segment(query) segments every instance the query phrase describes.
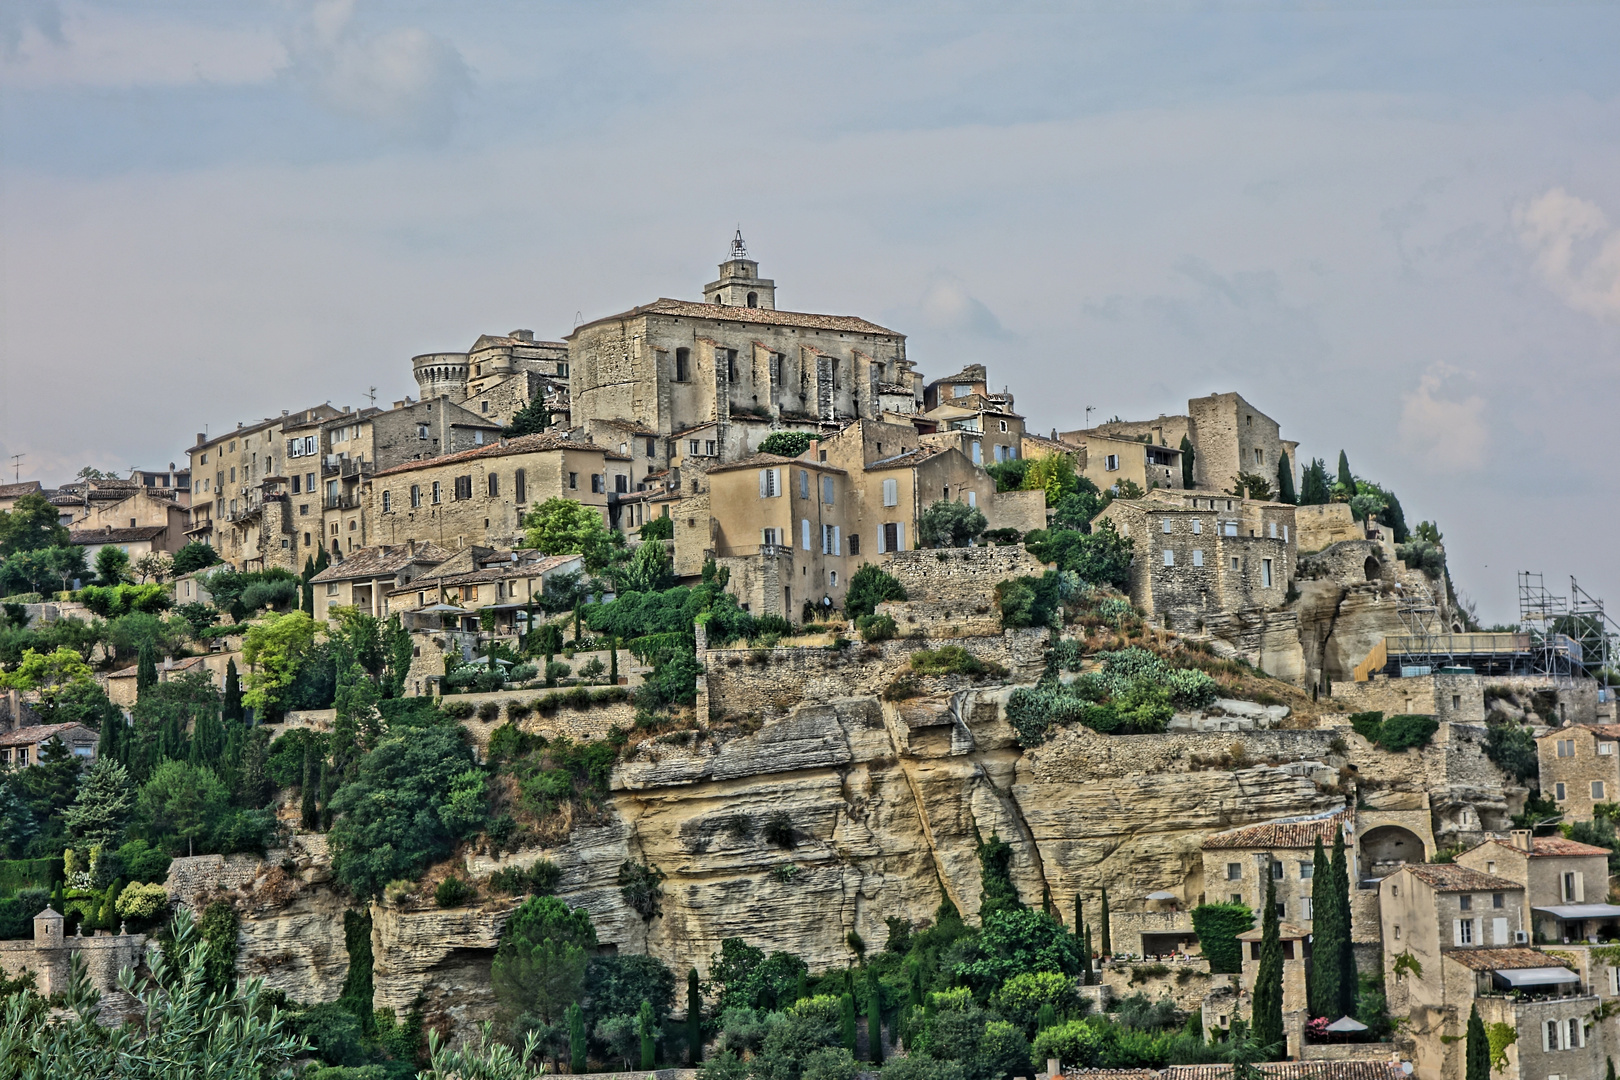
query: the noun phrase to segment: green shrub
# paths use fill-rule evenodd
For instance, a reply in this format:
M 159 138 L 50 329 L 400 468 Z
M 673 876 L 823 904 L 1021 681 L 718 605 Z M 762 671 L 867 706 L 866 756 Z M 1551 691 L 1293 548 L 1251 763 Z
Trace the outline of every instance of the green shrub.
M 672 540 L 674 536 L 674 522 L 672 518 L 665 516 L 652 518 L 641 527 L 639 534 L 640 539 L 644 541 L 659 541 Z
M 147 884 L 135 882 L 125 887 L 119 895 L 116 905 L 117 914 L 123 918 L 144 919 L 151 919 L 168 904 L 167 892 L 162 884 Z
M 441 881 L 436 888 L 434 894 L 435 902 L 439 908 L 452 908 L 462 906 L 476 891 L 469 883 L 456 876 L 450 876 Z
M 894 638 L 899 630 L 891 615 L 873 615 L 859 617 L 856 625 L 864 642 L 875 643 Z
M 1378 744 L 1384 718 L 1383 711 L 1366 711 L 1350 715 L 1349 721 L 1354 731 L 1371 743 Z
M 886 573 L 875 563 L 866 563 L 851 576 L 844 603 L 845 615 L 852 618 L 873 614 L 876 605 L 884 602 L 905 600 L 908 595 L 897 579 Z
M 791 458 L 801 457 L 809 448 L 812 438 L 811 434 L 803 431 L 777 431 L 767 436 L 758 446 L 758 452 Z
M 1072 1020 L 1045 1029 L 1037 1033 L 1031 1045 L 1031 1057 L 1043 1065 L 1047 1059 L 1056 1058 L 1067 1068 L 1087 1068 L 1095 1063 L 1102 1039 L 1098 1029 L 1082 1020 Z
M 990 676 L 1003 678 L 1007 673 L 1006 669 L 997 663 L 980 660 L 960 645 L 946 645 L 936 649 L 924 649 L 913 653 L 910 658 L 911 668 L 921 676 L 940 676 L 959 674 L 975 678 Z
M 560 881 L 561 869 L 548 859 L 540 859 L 528 868 L 508 867 L 493 873 L 489 879 L 489 884 L 492 889 L 510 894 L 528 893 L 540 896 L 553 895 Z
M 453 719 L 462 720 L 469 718 L 475 714 L 477 708 L 472 702 L 458 701 L 443 703 L 441 707 L 445 714 Z
M 1384 721 L 1378 742 L 1383 749 L 1393 752 L 1400 752 L 1410 748 L 1420 748 L 1428 744 L 1438 729 L 1438 721 L 1432 716 L 1408 714 L 1404 714 L 1391 717 Z
M 1242 972 L 1242 947 L 1236 935 L 1254 928 L 1254 914 L 1246 905 L 1239 903 L 1201 904 L 1192 910 L 1191 916 L 1194 928 L 1198 936 L 1202 953 L 1209 963 L 1211 974 L 1233 974 Z

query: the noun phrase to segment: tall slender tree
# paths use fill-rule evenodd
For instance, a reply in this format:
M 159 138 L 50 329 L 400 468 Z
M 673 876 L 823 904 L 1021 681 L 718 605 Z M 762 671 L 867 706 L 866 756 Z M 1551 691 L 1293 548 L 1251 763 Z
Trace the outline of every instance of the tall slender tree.
M 869 1050 L 869 1060 L 875 1065 L 881 1065 L 883 1061 L 882 1016 L 882 986 L 875 967 L 868 967 L 867 972 L 867 1019 Z
M 570 1071 L 577 1075 L 585 1073 L 588 1067 L 587 1058 L 587 1043 L 585 1023 L 582 1009 L 577 1001 L 569 1006 L 566 1014 L 569 1034 Z
M 1464 1080 L 1490 1080 L 1490 1050 L 1488 1036 L 1476 1003 L 1471 1008 L 1466 1030 L 1465 1059 L 1465 1069 Z
M 1278 465 L 1277 478 L 1278 500 L 1285 503 L 1294 504 L 1298 503 L 1294 478 L 1293 466 L 1286 451 L 1280 454 Z
M 1256 1040 L 1263 1046 L 1287 1045 L 1283 1022 L 1283 961 L 1276 907 L 1275 881 L 1268 867 L 1260 953 L 1252 995 L 1252 1026 Z
M 1308 983 L 1309 1012 L 1314 1017 L 1326 1017 L 1330 1020 L 1336 1019 L 1340 999 L 1338 983 L 1340 971 L 1338 959 L 1338 941 L 1343 927 L 1337 906 L 1337 891 L 1333 886 L 1329 857 L 1319 836 L 1315 843 L 1313 856 L 1312 917 L 1311 921 L 1313 956 Z
M 1339 968 L 1337 1013 L 1341 1016 L 1354 1016 L 1359 986 L 1359 974 L 1353 951 L 1349 878 L 1343 828 L 1339 825 L 1336 829 L 1329 875 L 1335 895 L 1335 909 L 1339 924 L 1337 961 Z
M 150 642 L 143 641 L 138 648 L 138 657 L 136 679 L 137 699 L 157 684 L 158 679 L 153 648 Z
M 1195 449 L 1188 436 L 1183 435 L 1180 443 L 1182 476 L 1184 489 L 1191 489 L 1194 485 L 1194 477 Z
M 656 1031 L 657 1023 L 651 1003 L 644 999 L 641 1003 L 637 1018 L 638 1033 L 640 1037 L 640 1067 L 644 1070 L 654 1069 L 656 1062 Z
M 239 673 L 234 658 L 228 660 L 225 677 L 222 711 L 222 718 L 227 721 L 244 722 L 244 711 L 242 701 L 242 692 Z
M 1349 494 L 1355 494 L 1355 481 L 1350 469 L 1345 451 L 1341 449 L 1338 462 L 1337 483 L 1345 488 Z
M 847 991 L 840 996 L 840 1029 L 841 1043 L 851 1054 L 855 1053 L 857 1033 L 856 1008 L 853 994 Z
M 687 985 L 687 1016 L 686 1021 L 687 1035 L 688 1065 L 695 1068 L 701 1063 L 703 1055 L 702 1020 L 702 1003 L 698 973 L 694 967 L 689 970 Z
M 1101 955 L 1106 957 L 1113 955 L 1111 940 L 1110 913 L 1108 894 L 1106 888 L 1101 889 L 1099 942 Z
M 1083 958 L 1085 967 L 1084 974 L 1084 984 L 1089 985 L 1096 985 L 1098 981 L 1098 976 L 1093 966 L 1093 940 L 1091 928 L 1087 925 L 1084 932 Z
M 318 828 L 319 820 L 317 798 L 318 790 L 316 753 L 312 747 L 306 746 L 303 765 L 300 812 L 301 824 L 304 829 L 312 831 Z

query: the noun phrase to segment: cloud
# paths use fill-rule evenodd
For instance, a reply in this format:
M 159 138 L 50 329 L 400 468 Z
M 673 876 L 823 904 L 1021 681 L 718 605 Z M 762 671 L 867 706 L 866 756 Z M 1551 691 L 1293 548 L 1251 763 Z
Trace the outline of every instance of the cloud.
M 1560 186 L 1517 208 L 1513 217 L 1522 245 L 1534 255 L 1533 266 L 1548 287 L 1574 309 L 1610 321 L 1620 322 L 1620 230 L 1613 229 L 1602 209 L 1594 203 L 1571 195 Z
M 418 27 L 400 27 L 378 33 L 366 33 L 354 24 L 355 0 L 322 0 L 288 45 L 293 61 L 287 72 L 322 105 L 338 113 L 358 118 L 397 135 L 430 140 L 443 139 L 453 125 L 460 101 L 471 84 L 466 62 L 453 44 Z
M 62 39 L 60 6 L 53 0 L 8 0 L 7 4 L 0 4 L 0 57 L 13 58 L 17 56 L 24 40 L 30 30 L 47 41 L 59 43 Z
M 1435 471 L 1477 471 L 1484 463 L 1487 441 L 1484 413 L 1486 404 L 1483 398 L 1473 394 L 1457 401 L 1439 396 L 1444 379 L 1456 371 L 1444 365 L 1436 365 L 1422 376 L 1416 389 L 1404 395 L 1399 431 L 1402 442 L 1415 459 Z
M 89 87 L 123 89 L 201 84 L 215 87 L 269 82 L 286 63 L 286 52 L 274 33 L 266 29 L 231 27 L 79 6 L 63 9 L 49 0 L 20 0 L 0 5 L 0 84 L 29 89 Z
M 920 308 L 921 317 L 928 327 L 937 331 L 1001 341 L 1011 341 L 1016 337 L 1005 328 L 989 307 L 966 291 L 958 282 L 940 278 L 931 284 L 924 296 Z

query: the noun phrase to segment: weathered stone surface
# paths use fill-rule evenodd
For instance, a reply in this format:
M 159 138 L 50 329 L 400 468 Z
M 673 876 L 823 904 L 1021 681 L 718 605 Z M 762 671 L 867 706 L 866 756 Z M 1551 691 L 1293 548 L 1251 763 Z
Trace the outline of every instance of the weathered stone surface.
M 517 905 L 517 901 L 493 901 L 479 906 L 451 909 L 404 910 L 390 905 L 373 906 L 374 1004 L 403 1016 L 421 995 L 426 1014 L 448 1019 L 460 1033 L 470 1032 L 475 1025 L 493 1017 L 495 1004 L 490 981 L 490 966 L 506 919 Z
M 238 938 L 238 970 L 245 976 L 264 979 L 268 988 L 285 992 L 289 998 L 309 1005 L 337 1000 L 349 968 L 343 925 L 344 912 L 354 906 L 354 902 L 325 887 L 304 891 L 281 903 L 267 898 L 242 914 Z

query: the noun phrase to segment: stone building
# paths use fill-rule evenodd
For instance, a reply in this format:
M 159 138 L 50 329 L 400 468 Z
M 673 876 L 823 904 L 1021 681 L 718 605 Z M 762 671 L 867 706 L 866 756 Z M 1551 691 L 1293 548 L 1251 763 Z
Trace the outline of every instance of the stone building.
M 532 331 L 519 329 L 504 335 L 481 335 L 467 353 L 430 353 L 413 357 L 412 368 L 423 401 L 445 398 L 482 418 L 503 425 L 537 398 L 548 403 L 553 424 L 568 426 L 568 392 L 569 367 L 566 343 L 536 340 Z
M 48 496 L 40 482 L 36 480 L 6 484 L 0 484 L 0 512 L 9 512 L 15 508 L 16 501 L 25 495 L 36 494 Z
M 1313 918 L 1312 899 L 1314 888 L 1314 845 L 1319 838 L 1329 850 L 1338 831 L 1346 832 L 1350 881 L 1358 880 L 1354 839 L 1346 825 L 1345 811 L 1338 810 L 1309 817 L 1263 823 L 1215 834 L 1203 840 L 1203 901 L 1212 903 L 1223 902 L 1242 903 L 1259 913 L 1263 908 L 1268 876 L 1275 884 L 1278 917 L 1311 932 Z
M 923 419 L 931 420 L 940 434 L 962 432 L 965 440 L 959 448 L 976 464 L 998 463 L 1023 457 L 1022 442 L 1025 432 L 1024 417 L 1013 410 L 1013 395 L 1005 391 L 998 394 L 988 391 L 986 366 L 975 364 L 948 378 L 935 380 L 925 387 Z
M 1283 960 L 1282 983 L 1282 1008 L 1287 1054 L 1298 1058 L 1304 1044 L 1304 1027 L 1308 1012 L 1307 973 L 1312 941 L 1310 932 L 1292 924 L 1279 920 L 1278 934 Z M 1257 927 L 1236 935 L 1242 949 L 1242 985 L 1253 989 L 1258 976 L 1263 930 Z
M 372 542 L 387 545 L 430 541 L 449 551 L 473 545 L 516 547 L 523 537 L 522 518 L 532 506 L 552 498 L 566 498 L 596 508 L 607 522 L 609 496 L 618 476 L 627 474 L 629 461 L 569 432 L 545 433 L 515 438 L 377 472 L 366 489 L 367 516 L 373 527 Z
M 1541 789 L 1544 797 L 1552 798 L 1567 821 L 1592 821 L 1596 804 L 1620 802 L 1620 725 L 1566 725 L 1549 731 L 1536 739 Z
M 1280 438 L 1280 425 L 1234 392 L 1189 400 L 1187 414 L 1146 421 L 1108 421 L 1090 430 L 1098 434 L 1135 439 L 1146 438 L 1149 445 L 1178 450 L 1184 437 L 1194 446 L 1193 486 L 1203 491 L 1229 491 L 1240 472 L 1261 476 L 1275 487 L 1281 454 L 1287 453 L 1297 491 L 1299 479 L 1298 443 Z
M 777 310 L 774 282 L 759 277 L 757 262 L 747 258 L 739 239 L 716 280 L 704 288 L 705 303 L 665 299 L 580 325 L 568 336 L 570 400 L 576 423 L 606 419 L 635 421 L 664 439 L 655 469 L 668 468 L 676 439 L 696 440 L 706 455 L 728 461 L 747 455 L 771 432 L 782 428 L 816 431 L 860 417 L 875 419 L 887 411 L 916 412 L 921 380 L 906 357 L 904 335 L 857 317 Z
M 84 485 L 78 490 L 60 490 L 55 502 L 70 531 L 93 532 L 157 527 L 164 530 L 158 550 L 174 551 L 185 543 L 185 533 L 189 523 L 189 494 L 172 488 L 131 484 L 115 486 L 103 486 L 103 482 L 94 482 L 97 486 Z
M 42 755 L 53 740 L 60 740 L 70 753 L 88 762 L 94 760 L 99 737 L 95 731 L 77 723 L 20 726 L 0 734 L 0 765 L 28 766 L 38 764 Z
M 75 529 L 69 531 L 69 541 L 72 545 L 83 548 L 87 567 L 94 568 L 99 551 L 106 547 L 116 547 L 133 561 L 151 552 L 175 552 L 185 543 L 184 532 L 161 525 L 144 527 Z
M 1285 605 L 1293 577 L 1296 550 L 1292 531 L 1294 506 L 1232 497 L 1158 491 L 1138 500 L 1115 500 L 1099 515 L 1132 541 L 1135 551 L 1131 570 L 1130 597 L 1154 621 L 1184 632 L 1201 629 L 1214 616 L 1251 610 L 1273 611 Z
M 64 935 L 64 917 L 48 906 L 34 917 L 32 939 L 0 941 L 0 969 L 7 977 L 17 978 L 27 971 L 34 972 L 36 990 L 46 997 L 67 991 L 70 984 L 72 959 L 76 956 L 83 962 L 91 985 L 106 995 L 116 991 L 120 971 L 126 967 L 139 969 L 144 966 L 147 939 L 144 935 L 121 933 L 116 935 L 99 932 L 91 937 Z M 103 1000 L 103 1019 L 115 1019 L 117 1003 Z M 106 1010 L 109 1004 L 113 1005 L 113 1013 Z
M 400 545 L 371 547 L 357 550 L 341 562 L 331 564 L 311 579 L 315 619 L 320 623 L 330 618 L 332 607 L 352 606 L 379 618 L 390 614 L 386 597 L 450 558 L 451 553 L 429 542 L 408 541 Z
M 1127 481 L 1145 492 L 1158 488 L 1183 489 L 1182 453 L 1178 446 L 1165 446 L 1149 441 L 1150 435 L 1135 437 L 1092 429 L 1055 433 L 1054 441 L 1073 452 L 1076 471 L 1104 491 L 1119 491 Z
M 408 616 L 438 609 L 440 627 L 457 626 L 474 633 L 481 629 L 480 613 L 487 610 L 493 614 L 495 635 L 507 636 L 526 632 L 530 605 L 543 595 L 548 582 L 559 576 L 582 571 L 583 556 L 572 554 L 548 556 L 534 549 L 506 550 L 477 546 L 458 551 L 436 566 L 387 593 L 383 611 Z M 407 626 L 414 626 L 422 620 L 406 618 Z
M 1608 850 L 1558 836 L 1533 837 L 1530 831 L 1514 829 L 1508 839 L 1494 837 L 1455 857 L 1457 864 L 1513 880 L 1524 888 L 1533 923 L 1532 939 L 1565 944 L 1614 940 L 1620 917 L 1620 906 L 1609 904 Z

